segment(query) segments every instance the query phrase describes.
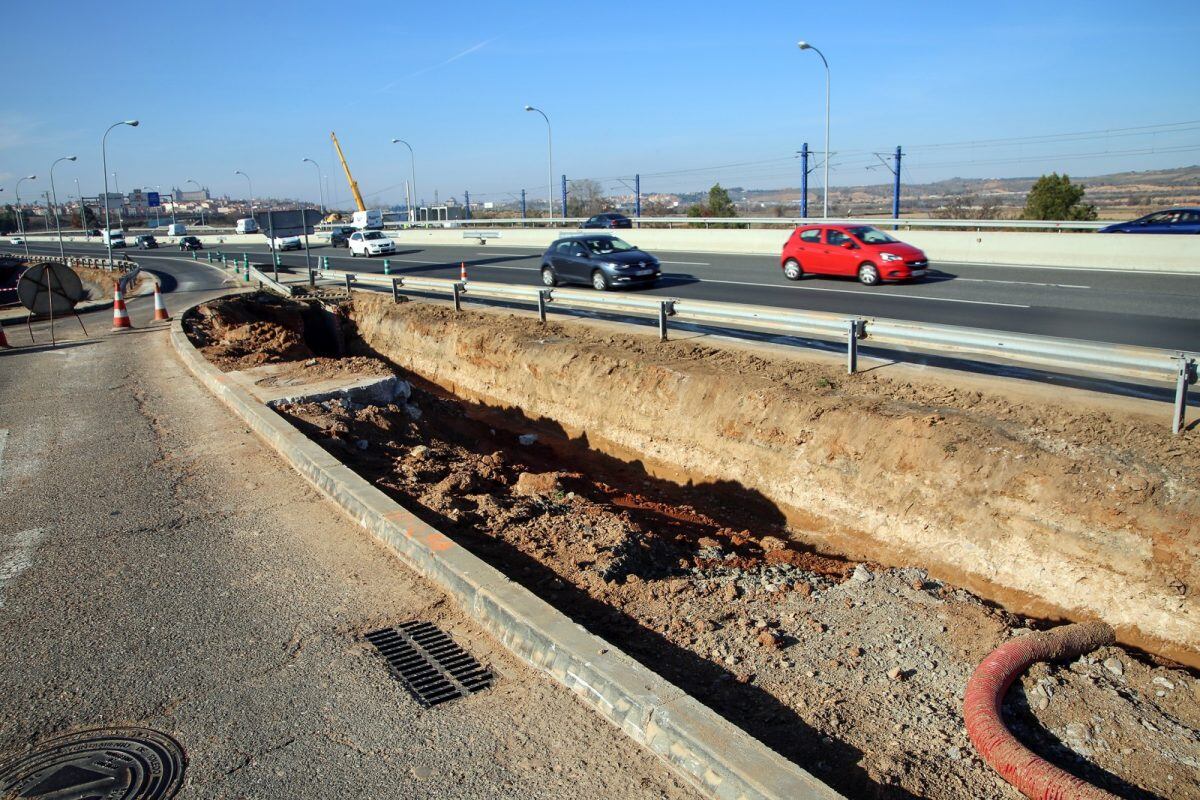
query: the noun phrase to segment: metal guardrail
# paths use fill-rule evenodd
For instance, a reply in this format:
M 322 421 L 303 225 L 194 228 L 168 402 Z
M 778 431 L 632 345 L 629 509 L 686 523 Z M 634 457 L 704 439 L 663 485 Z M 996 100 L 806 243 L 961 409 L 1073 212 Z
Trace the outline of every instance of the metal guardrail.
M 397 276 L 323 269 L 314 270 L 311 277 L 334 280 L 350 289 L 354 285 L 390 290 L 398 300 L 402 290 L 451 295 L 458 310 L 464 297 L 537 303 L 540 318 L 545 322 L 548 306 L 658 317 L 660 339 L 667 340 L 669 318 L 736 329 L 767 330 L 789 335 L 806 335 L 846 342 L 847 372 L 856 373 L 859 343 L 865 341 L 887 347 L 902 347 L 938 355 L 979 357 L 1023 364 L 1055 371 L 1095 375 L 1142 384 L 1175 384 L 1175 401 L 1172 430 L 1178 434 L 1183 428 L 1188 386 L 1196 383 L 1198 354 L 945 325 L 689 299 L 636 296 L 580 290 L 406 276 Z
M 1115 222 L 1109 221 L 966 220 L 911 218 L 847 218 L 753 217 L 711 218 L 679 216 L 665 217 L 631 217 L 635 226 L 643 228 L 732 226 L 753 227 L 792 227 L 822 223 L 886 227 L 976 230 L 993 229 L 1032 231 L 1095 231 Z M 488 227 L 530 228 L 535 229 L 577 227 L 588 218 L 512 218 L 409 222 L 403 220 L 385 222 L 385 228 L 446 229 Z M 596 232 L 621 234 L 621 230 L 596 229 Z

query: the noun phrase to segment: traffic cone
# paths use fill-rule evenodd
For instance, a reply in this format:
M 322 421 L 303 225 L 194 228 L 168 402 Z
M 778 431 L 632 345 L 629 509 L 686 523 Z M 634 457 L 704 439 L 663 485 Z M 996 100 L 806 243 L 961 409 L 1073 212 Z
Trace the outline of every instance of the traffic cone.
M 468 280 L 467 270 L 465 264 L 465 262 L 461 262 L 460 279 L 463 282 L 467 282 Z
M 114 307 L 113 330 L 130 329 L 133 327 L 121 292 L 119 280 L 114 285 Z
M 156 281 L 154 292 L 154 321 L 169 321 L 171 318 L 165 306 L 158 283 Z

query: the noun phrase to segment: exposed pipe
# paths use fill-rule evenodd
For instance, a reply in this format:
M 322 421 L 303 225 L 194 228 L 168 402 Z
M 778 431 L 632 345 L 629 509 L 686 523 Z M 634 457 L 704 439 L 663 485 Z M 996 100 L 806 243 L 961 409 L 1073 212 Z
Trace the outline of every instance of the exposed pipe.
M 1008 782 L 1028 797 L 1037 800 L 1115 800 L 1115 796 L 1049 763 L 1026 748 L 1004 725 L 1001 715 L 1001 706 L 1008 689 L 1017 677 L 1035 662 L 1073 658 L 1114 642 L 1116 633 L 1106 623 L 1094 622 L 1066 625 L 1049 631 L 1022 636 L 1005 643 L 991 653 L 976 669 L 967 684 L 964 696 L 964 716 L 969 737 L 982 758 Z

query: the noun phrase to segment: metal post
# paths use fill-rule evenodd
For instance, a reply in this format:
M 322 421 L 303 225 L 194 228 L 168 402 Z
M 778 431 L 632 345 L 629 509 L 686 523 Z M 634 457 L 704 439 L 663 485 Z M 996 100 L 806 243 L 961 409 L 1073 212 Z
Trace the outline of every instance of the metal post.
M 664 342 L 668 340 L 667 318 L 670 301 L 661 301 L 659 307 L 658 328 L 659 326 L 660 341 Z
M 32 180 L 36 179 L 36 175 L 32 175 L 21 178 L 17 181 L 15 189 L 16 199 L 16 206 L 19 230 L 23 241 L 25 253 L 27 257 L 30 255 L 29 247 L 26 235 L 23 210 L 20 199 L 19 192 L 20 183 L 25 180 Z
M 308 278 L 309 288 L 311 289 L 315 288 L 316 275 L 314 270 L 309 269 L 308 274 Z
M 471 220 L 470 202 L 470 198 L 469 191 L 464 190 L 464 194 L 465 220 Z
M 454 307 L 456 312 L 461 310 L 461 296 L 462 283 L 455 282 L 452 286 Z
M 858 341 L 861 329 L 861 320 L 851 319 L 848 323 L 847 362 L 847 370 L 848 374 L 855 374 L 857 370 L 858 350 Z
M 520 199 L 521 217 L 523 221 L 527 218 L 526 195 L 526 190 L 522 188 L 520 195 Z
M 394 278 L 392 281 L 392 291 L 394 303 L 401 303 L 399 291 L 400 280 Z
M 542 323 L 545 323 L 547 319 L 547 311 L 546 306 L 549 300 L 550 294 L 550 290 L 545 289 L 539 290 L 538 297 L 538 310 L 539 318 Z
M 561 177 L 561 201 L 562 215 L 565 221 L 567 214 L 567 178 L 564 173 Z
M 278 268 L 279 260 L 278 255 L 275 249 L 275 240 L 273 228 L 273 209 L 268 209 L 268 224 L 270 240 L 270 246 L 274 275 L 274 279 L 278 282 Z
M 892 211 L 892 217 L 898 219 L 900 216 L 901 167 L 902 151 L 900 145 L 895 148 L 894 177 L 894 189 Z
M 307 270 L 311 275 L 311 255 L 307 219 L 307 209 L 302 209 L 302 222 L 304 233 L 305 265 Z
M 352 291 L 353 274 L 347 273 L 345 277 L 345 287 L 348 294 Z
M 1188 384 L 1195 381 L 1195 361 L 1187 358 L 1181 354 L 1179 358 L 1179 369 L 1177 377 L 1176 392 L 1172 425 L 1172 434 L 1177 435 L 1184 430 L 1188 388 Z
M 635 214 L 635 218 L 640 219 L 642 211 L 641 208 L 640 173 L 634 175 L 635 181 L 635 204 L 634 208 Z
M 801 169 L 802 173 L 801 178 L 800 218 L 807 218 L 808 214 L 808 183 L 809 169 L 808 165 L 809 157 L 809 150 L 808 143 L 804 141 L 801 151 Z

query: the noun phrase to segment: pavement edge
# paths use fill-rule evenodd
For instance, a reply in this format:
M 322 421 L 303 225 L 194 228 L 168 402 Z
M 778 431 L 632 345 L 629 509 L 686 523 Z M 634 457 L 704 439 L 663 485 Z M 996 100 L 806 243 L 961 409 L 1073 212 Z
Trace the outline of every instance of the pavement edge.
M 201 355 L 183 332 L 182 319 L 195 305 L 174 317 L 169 334 L 176 353 L 198 380 L 237 414 L 261 438 L 273 446 L 290 465 L 353 519 L 397 553 L 407 566 L 437 583 L 484 629 L 525 662 L 555 679 L 639 744 L 653 753 L 706 795 L 721 800 L 795 799 L 830 800 L 842 797 L 806 771 L 774 751 L 601 638 L 593 634 L 393 501 L 219 371 Z

